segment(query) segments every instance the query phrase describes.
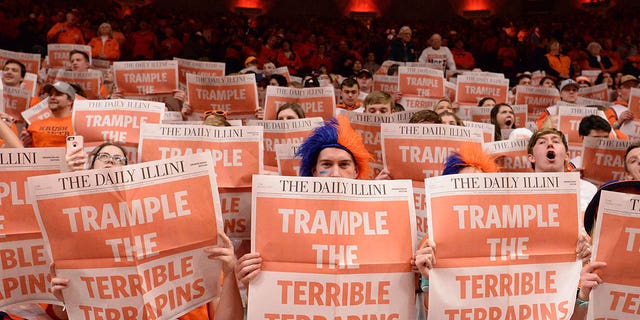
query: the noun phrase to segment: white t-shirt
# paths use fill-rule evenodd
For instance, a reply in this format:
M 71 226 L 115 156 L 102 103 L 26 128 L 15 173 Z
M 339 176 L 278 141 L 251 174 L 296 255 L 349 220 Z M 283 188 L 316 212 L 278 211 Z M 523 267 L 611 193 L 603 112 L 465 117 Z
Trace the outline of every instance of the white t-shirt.
M 443 67 L 447 67 L 451 72 L 455 72 L 456 68 L 455 61 L 451 52 L 448 47 L 441 46 L 438 50 L 434 50 L 431 46 L 423 50 L 418 60 L 420 62 L 424 62 L 441 64 Z

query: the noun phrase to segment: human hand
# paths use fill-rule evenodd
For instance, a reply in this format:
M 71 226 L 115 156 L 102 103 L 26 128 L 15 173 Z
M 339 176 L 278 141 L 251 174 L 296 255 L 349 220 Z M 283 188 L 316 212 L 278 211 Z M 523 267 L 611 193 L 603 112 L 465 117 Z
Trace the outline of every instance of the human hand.
M 249 253 L 244 255 L 237 261 L 235 269 L 236 271 L 236 276 L 241 283 L 248 287 L 250 281 L 258 274 L 261 269 L 262 259 L 259 253 Z

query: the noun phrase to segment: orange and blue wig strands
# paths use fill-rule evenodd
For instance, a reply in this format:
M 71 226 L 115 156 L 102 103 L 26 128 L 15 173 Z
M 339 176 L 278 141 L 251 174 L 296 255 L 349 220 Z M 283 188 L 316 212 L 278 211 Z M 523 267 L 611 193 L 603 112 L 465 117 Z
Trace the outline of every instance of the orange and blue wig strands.
M 301 157 L 300 176 L 313 176 L 313 170 L 316 165 L 318 157 L 321 151 L 326 148 L 338 148 L 346 151 L 352 156 L 358 171 L 357 179 L 369 179 L 371 171 L 369 162 L 372 158 L 371 154 L 367 151 L 362 141 L 362 137 L 351 127 L 349 120 L 346 117 L 340 116 L 326 122 L 323 126 L 315 129 L 313 133 L 303 142 L 295 156 Z
M 453 152 L 447 159 L 442 175 L 457 174 L 465 167 L 474 167 L 486 173 L 498 172 L 499 168 L 492 157 L 486 154 L 479 145 L 471 143 L 463 143 L 459 152 Z

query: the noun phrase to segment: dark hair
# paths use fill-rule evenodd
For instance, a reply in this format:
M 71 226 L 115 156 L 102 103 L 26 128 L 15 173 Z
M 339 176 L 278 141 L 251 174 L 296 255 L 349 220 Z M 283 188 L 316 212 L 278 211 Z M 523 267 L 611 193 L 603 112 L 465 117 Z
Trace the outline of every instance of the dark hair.
M 4 64 L 3 68 L 7 66 L 9 64 L 17 64 L 20 68 L 21 77 L 24 78 L 26 75 L 26 67 L 24 64 L 17 60 L 13 59 L 8 59 Z
M 590 115 L 582 118 L 579 124 L 579 135 L 585 137 L 583 136 L 588 136 L 591 130 L 600 130 L 604 131 L 609 132 L 611 131 L 611 127 L 608 121 L 600 116 L 596 115 Z
M 556 82 L 554 78 L 550 76 L 544 76 L 544 77 L 540 79 L 539 83 L 540 87 L 545 81 L 546 80 L 548 79 L 552 81 L 553 82 L 555 87 L 557 87 L 557 86 Z
M 74 49 L 69 52 L 69 60 L 75 54 L 81 54 L 85 59 L 88 63 L 90 60 L 89 56 L 86 52 Z
M 527 78 L 531 80 L 532 78 L 532 76 L 528 74 L 520 74 L 520 75 L 516 77 L 516 84 L 519 84 L 522 79 Z
M 413 114 L 413 115 L 409 121 L 409 123 L 418 123 L 427 122 L 437 124 L 442 124 L 442 121 L 440 117 L 435 111 L 426 109 L 417 112 Z
M 91 160 L 90 164 L 89 169 L 93 169 L 94 167 L 95 162 L 97 158 L 97 154 L 105 147 L 110 146 L 114 146 L 120 149 L 123 153 L 125 160 L 125 165 L 129 164 L 128 163 L 128 160 L 126 156 L 127 153 L 125 149 L 120 145 L 113 143 L 109 142 L 105 142 L 94 148 L 92 152 L 90 154 Z
M 280 87 L 287 87 L 288 85 L 288 83 L 285 77 L 279 74 L 272 74 L 269 78 L 269 82 L 271 79 L 275 79 Z
M 85 98 L 87 98 L 86 92 L 84 90 L 79 84 L 73 83 L 69 83 L 70 86 L 74 89 L 76 94 L 81 96 Z
M 404 106 L 399 103 L 396 102 L 392 107 L 392 111 L 395 112 L 400 112 L 405 111 L 405 110 Z
M 564 134 L 560 131 L 554 128 L 542 128 L 533 134 L 530 139 L 527 146 L 527 154 L 533 154 L 533 149 L 537 141 L 543 136 L 549 134 L 553 134 L 561 137 L 563 144 L 565 148 L 565 152 L 569 150 L 568 143 Z M 532 169 L 535 169 L 535 163 L 531 163 Z
M 352 78 L 345 78 L 340 85 L 340 89 L 342 89 L 344 87 L 350 87 L 357 86 L 359 90 L 359 85 L 356 79 Z
M 485 97 L 478 101 L 478 106 L 483 106 L 483 104 L 487 101 L 492 100 L 494 103 L 495 105 L 496 102 L 494 98 L 490 97 Z
M 392 76 L 398 73 L 399 67 L 401 65 L 397 64 L 393 64 L 388 68 L 387 73 L 387 75 Z
M 497 104 L 491 109 L 490 114 L 490 120 L 491 124 L 494 124 L 494 141 L 501 141 L 502 139 L 501 130 L 497 122 L 497 116 L 501 107 L 505 106 L 509 108 L 513 111 L 513 109 L 511 105 L 504 103 L 501 103 Z M 509 129 L 516 129 L 515 114 L 514 116 L 514 121 Z
M 613 75 L 610 72 L 606 71 L 601 71 L 596 78 L 595 83 L 594 81 L 595 85 L 598 85 L 604 83 L 604 75 L 607 74 L 609 74 L 613 79 Z
M 297 114 L 299 119 L 301 119 L 305 118 L 305 113 L 301 106 L 297 103 L 293 102 L 289 102 L 284 104 L 279 107 L 276 114 L 276 119 L 280 112 L 287 109 L 291 109 L 293 111 Z

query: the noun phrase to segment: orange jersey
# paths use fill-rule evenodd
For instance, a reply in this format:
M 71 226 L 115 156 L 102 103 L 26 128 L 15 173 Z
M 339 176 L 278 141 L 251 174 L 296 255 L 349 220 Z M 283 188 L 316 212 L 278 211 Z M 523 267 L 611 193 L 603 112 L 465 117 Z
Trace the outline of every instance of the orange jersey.
M 27 130 L 31 134 L 33 141 L 33 147 L 64 147 L 66 144 L 66 137 L 74 134 L 72 126 L 72 116 L 60 118 L 49 118 L 33 122 Z

